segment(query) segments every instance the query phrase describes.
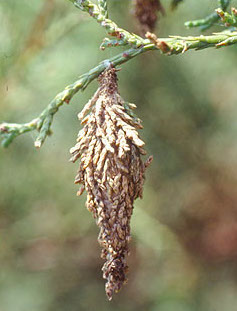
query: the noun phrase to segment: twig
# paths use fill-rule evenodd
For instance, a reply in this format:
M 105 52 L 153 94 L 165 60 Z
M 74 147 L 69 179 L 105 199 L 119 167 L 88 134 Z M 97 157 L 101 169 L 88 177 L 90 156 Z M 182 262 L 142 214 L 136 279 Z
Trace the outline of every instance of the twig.
M 235 44 L 237 43 L 237 31 L 233 32 L 228 32 L 216 33 L 210 36 L 186 37 L 174 36 L 167 38 L 159 39 L 153 34 L 147 33 L 147 39 L 143 39 L 120 28 L 113 22 L 106 18 L 107 14 L 107 10 L 106 1 L 99 1 L 99 7 L 88 0 L 69 0 L 77 7 L 87 12 L 101 24 L 107 31 L 111 35 L 116 36 L 116 40 L 105 39 L 102 45 L 102 49 L 107 46 L 126 45 L 133 45 L 133 47 L 109 59 L 103 61 L 97 66 L 92 69 L 87 73 L 79 77 L 77 81 L 65 88 L 65 90 L 58 94 L 43 111 L 39 116 L 28 123 L 21 124 L 3 123 L 0 126 L 0 138 L 3 139 L 2 144 L 6 147 L 18 136 L 28 131 L 38 130 L 39 134 L 35 142 L 35 147 L 39 148 L 51 133 L 51 126 L 54 116 L 60 107 L 65 103 L 69 104 L 70 100 L 79 90 L 83 90 L 107 68 L 111 65 L 115 67 L 124 63 L 140 54 L 150 50 L 160 50 L 163 54 L 170 55 L 183 53 L 191 49 L 198 50 L 210 47 L 220 47 Z
M 112 64 L 115 67 L 124 63 L 137 56 L 138 55 L 150 50 L 158 50 L 167 55 L 171 55 L 183 53 L 191 49 L 199 50 L 211 47 L 220 47 L 235 44 L 237 43 L 237 31 L 233 32 L 229 32 L 217 33 L 210 36 L 186 37 L 173 36 L 173 37 L 161 39 L 154 38 L 153 43 L 146 44 L 144 47 L 137 49 L 133 48 L 125 51 L 109 59 L 103 61 L 97 66 L 92 69 L 87 73 L 83 75 L 75 82 L 65 88 L 65 90 L 58 94 L 37 118 L 28 123 L 22 124 L 18 124 L 4 123 L 0 125 L 0 138 L 3 138 L 3 145 L 8 146 L 13 140 L 13 139 L 22 134 L 29 131 L 38 130 L 39 134 L 35 142 L 35 146 L 39 148 L 42 145 L 46 138 L 50 133 L 50 128 L 55 114 L 64 103 L 69 103 L 71 99 L 79 90 L 84 89 L 102 72 Z
M 203 30 L 206 30 L 212 26 L 214 24 L 220 20 L 220 19 L 219 15 L 215 12 L 202 19 L 192 21 L 188 21 L 184 24 L 187 28 L 200 27 L 202 31 Z M 219 5 L 220 5 L 222 10 L 225 11 L 228 7 L 229 3 L 230 5 L 231 0 L 218 0 Z
M 98 5 L 101 11 L 101 14 L 104 15 L 105 18 L 108 18 L 108 11 L 107 4 L 107 0 L 98 0 Z
M 108 60 L 105 60 L 98 65 L 87 73 L 79 77 L 77 81 L 70 85 L 66 87 L 64 91 L 60 92 L 43 111 L 37 118 L 33 120 L 28 123 L 21 124 L 3 123 L 0 126 L 0 138 L 3 138 L 2 145 L 6 148 L 13 140 L 13 139 L 22 134 L 29 131 L 38 130 L 39 134 L 34 144 L 39 149 L 45 140 L 50 134 L 50 129 L 55 113 L 58 111 L 59 107 L 66 103 L 68 104 L 73 96 L 80 90 L 84 90 L 88 85 L 92 81 L 99 76 L 99 74 L 112 64 L 115 67 L 144 52 L 151 49 L 155 49 L 155 45 L 151 44 L 139 49 L 131 49 L 117 55 Z
M 237 27 L 237 9 L 233 8 L 231 10 L 231 14 L 227 13 L 229 12 L 225 12 L 220 8 L 216 10 L 216 12 L 219 16 L 226 27 L 231 27 L 229 26 Z
M 122 40 L 126 43 L 133 47 L 135 47 L 139 48 L 147 44 L 147 41 L 145 40 L 141 37 L 135 34 L 133 34 L 121 28 L 115 23 L 111 20 L 105 17 L 107 16 L 101 12 L 101 8 L 97 5 L 93 3 L 89 0 L 78 0 L 74 1 L 72 0 L 68 0 L 71 2 L 78 8 L 90 14 L 90 16 L 96 20 L 102 27 L 104 27 L 109 35 L 115 37 L 120 40 Z M 105 1 L 101 1 L 99 2 L 103 2 Z
M 108 47 L 126 46 L 127 44 L 128 43 L 124 42 L 124 40 L 113 39 L 105 38 L 104 39 L 101 45 L 100 44 L 100 49 L 103 50 Z

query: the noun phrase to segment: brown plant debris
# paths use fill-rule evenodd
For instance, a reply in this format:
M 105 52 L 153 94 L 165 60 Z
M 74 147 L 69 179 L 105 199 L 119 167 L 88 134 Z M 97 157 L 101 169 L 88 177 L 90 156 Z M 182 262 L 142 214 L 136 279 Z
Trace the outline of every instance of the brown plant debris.
M 157 37 L 154 33 L 147 32 L 145 35 L 146 38 L 148 39 L 157 46 L 158 50 L 159 48 L 161 52 L 164 53 L 170 54 L 171 50 L 168 44 L 164 41 L 158 38 Z
M 82 185 L 77 195 L 81 195 L 85 189 L 87 193 L 87 199 L 86 204 L 87 208 L 93 215 L 100 229 L 98 240 L 102 248 L 101 256 L 105 261 L 102 269 L 103 273 L 103 278 L 107 280 L 105 287 L 106 293 L 110 301 L 112 298 L 112 294 L 118 292 L 125 282 L 128 269 L 127 262 L 127 256 L 129 251 L 130 231 L 130 221 L 133 210 L 133 204 L 135 199 L 142 196 L 145 169 L 151 161 L 151 156 L 144 164 L 140 156 L 145 154 L 144 143 L 139 137 L 137 130 L 142 128 L 139 119 L 135 118 L 131 110 L 136 106 L 132 104 L 126 104 L 121 97 L 118 92 L 116 69 L 110 68 L 102 73 L 99 78 L 100 87 L 78 116 L 84 126 L 79 132 L 76 145 L 70 151 L 72 155 L 71 161 L 74 162 L 80 158 L 80 164 L 78 173 L 74 182 Z
M 161 0 L 135 0 L 135 15 L 137 19 L 139 22 L 141 30 L 141 34 L 143 35 L 148 31 L 152 32 L 155 28 L 158 17 L 158 15 L 159 11 L 163 16 L 165 13 L 165 11 L 160 1 Z

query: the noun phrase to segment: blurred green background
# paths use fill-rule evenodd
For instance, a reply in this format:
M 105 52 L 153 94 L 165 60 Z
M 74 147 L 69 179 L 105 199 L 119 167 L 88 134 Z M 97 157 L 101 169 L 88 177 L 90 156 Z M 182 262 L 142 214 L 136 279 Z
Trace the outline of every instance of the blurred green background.
M 140 56 L 124 65 L 119 73 L 120 92 L 125 100 L 136 103 L 138 116 L 143 119 L 144 129 L 141 134 L 149 154 L 153 154 L 154 160 L 148 172 L 144 192 L 144 199 L 136 201 L 132 223 L 132 235 L 129 282 L 110 303 L 106 299 L 101 269 L 100 248 L 97 242 L 98 229 L 84 205 L 86 197 L 76 198 L 77 187 L 73 183 L 78 164 L 69 163 L 69 149 L 74 145 L 80 125 L 76 115 L 96 90 L 97 83 L 93 82 L 84 92 L 77 94 L 69 106 L 63 106 L 54 118 L 53 133 L 40 150 L 34 150 L 33 143 L 37 133 L 32 132 L 16 139 L 8 149 L 0 149 L 0 311 L 74 311 L 78 310 L 153 311 L 237 311 L 237 82 L 237 46 L 215 50 L 191 51 L 183 55 L 167 57 L 153 51 Z M 113 56 L 120 48 L 100 51 L 99 46 L 106 33 L 85 14 L 74 8 L 67 0 L 0 0 L 0 120 L 8 122 L 26 122 L 36 117 L 55 95 L 103 59 Z M 199 34 L 199 29 L 186 30 L 182 24 L 187 20 L 200 18 L 212 12 L 216 5 L 216 1 L 191 0 L 183 2 L 174 13 L 169 10 L 170 1 L 163 1 L 168 15 L 161 19 L 156 30 L 157 36 Z M 137 33 L 138 27 L 132 13 L 131 0 L 109 0 L 110 16 L 121 26 Z M 210 32 L 223 29 L 215 26 Z

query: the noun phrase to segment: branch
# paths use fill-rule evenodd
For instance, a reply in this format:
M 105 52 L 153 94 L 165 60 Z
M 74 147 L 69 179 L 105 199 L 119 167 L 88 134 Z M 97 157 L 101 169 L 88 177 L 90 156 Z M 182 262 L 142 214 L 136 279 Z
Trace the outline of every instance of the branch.
M 101 14 L 104 15 L 105 18 L 108 18 L 108 13 L 107 4 L 107 0 L 98 0 L 98 5 L 101 11 Z
M 0 138 L 3 139 L 2 144 L 6 147 L 18 136 L 29 131 L 38 130 L 39 134 L 35 142 L 35 147 L 39 148 L 51 133 L 51 126 L 54 116 L 60 107 L 65 103 L 69 104 L 70 100 L 79 90 L 83 90 L 106 69 L 111 65 L 115 67 L 126 62 L 140 54 L 150 50 L 160 50 L 162 54 L 171 55 L 183 53 L 191 49 L 199 50 L 205 48 L 214 47 L 218 48 L 224 46 L 235 44 L 237 43 L 237 31 L 227 31 L 220 33 L 216 33 L 210 36 L 186 37 L 174 36 L 167 38 L 159 39 L 153 34 L 147 33 L 147 39 L 143 39 L 120 28 L 110 20 L 105 18 L 101 12 L 101 8 L 87 0 L 79 0 L 75 1 L 71 0 L 78 8 L 80 2 L 80 8 L 86 11 L 100 23 L 107 30 L 109 34 L 115 35 L 119 40 L 112 40 L 106 39 L 101 47 L 131 44 L 137 46 L 140 41 L 140 48 L 131 48 L 109 59 L 105 60 L 85 74 L 79 77 L 77 81 L 67 87 L 52 100 L 39 116 L 28 123 L 20 124 L 4 123 L 0 124 Z M 102 0 L 98 2 L 101 4 L 107 2 Z
M 0 124 L 0 137 L 3 138 L 2 142 L 2 146 L 4 147 L 8 147 L 9 144 L 18 136 L 27 132 L 32 131 L 36 129 L 39 118 L 33 120 L 28 123 L 23 124 L 5 123 Z
M 127 44 L 133 47 L 137 47 L 138 48 L 143 46 L 148 43 L 147 40 L 145 40 L 141 37 L 135 34 L 133 34 L 123 29 L 118 27 L 118 25 L 111 20 L 105 17 L 108 16 L 102 12 L 104 12 L 105 11 L 100 9 L 103 8 L 93 3 L 89 0 L 68 0 L 71 2 L 78 8 L 83 11 L 89 13 L 91 17 L 95 19 L 102 27 L 104 27 L 109 35 L 115 37 L 120 40 L 122 40 Z M 99 1 L 100 5 L 101 5 L 106 2 L 105 0 L 101 0 Z
M 227 13 L 229 12 L 225 12 L 220 8 L 216 10 L 216 12 L 219 16 L 226 27 L 228 27 L 232 26 L 233 27 L 237 27 L 237 10 L 236 8 L 232 8 L 231 10 L 231 14 Z
M 186 37 L 176 36 L 170 36 L 170 38 L 164 39 L 159 39 L 153 34 L 147 33 L 147 38 L 149 38 L 163 54 L 171 55 L 183 53 L 191 49 L 199 50 L 211 47 L 219 48 L 225 46 L 232 45 L 237 43 L 237 31 L 226 31 L 219 33 L 214 33 L 208 36 L 203 36 L 203 35 L 195 37 L 190 36 Z
M 105 48 L 110 47 L 125 46 L 127 45 L 126 41 L 125 43 L 124 40 L 112 39 L 104 38 L 103 42 L 101 43 L 100 48 L 101 50 L 105 50 Z
M 60 92 L 43 111 L 39 116 L 28 123 L 21 124 L 9 123 L 4 123 L 0 124 L 0 138 L 3 138 L 2 145 L 6 147 L 18 136 L 29 131 L 38 130 L 39 134 L 34 144 L 36 148 L 40 148 L 46 138 L 50 135 L 51 131 L 50 129 L 54 116 L 60 107 L 65 103 L 69 103 L 71 99 L 79 90 L 83 90 L 96 78 L 107 68 L 112 65 L 115 67 L 122 64 L 126 62 L 132 58 L 144 52 L 152 49 L 156 49 L 153 43 L 139 49 L 130 49 L 113 57 L 110 59 L 102 61 L 100 64 L 92 69 L 87 73 L 79 77 L 77 81 L 70 85 L 66 87 L 64 91 Z
M 216 13 L 218 12 L 215 12 L 202 19 L 192 21 L 188 21 L 184 24 L 187 28 L 200 27 L 202 31 L 203 30 L 206 30 L 212 26 L 214 24 L 220 20 L 220 16 Z M 229 3 L 230 5 L 231 0 L 218 0 L 219 5 L 220 5 L 222 10 L 225 11 L 228 7 Z

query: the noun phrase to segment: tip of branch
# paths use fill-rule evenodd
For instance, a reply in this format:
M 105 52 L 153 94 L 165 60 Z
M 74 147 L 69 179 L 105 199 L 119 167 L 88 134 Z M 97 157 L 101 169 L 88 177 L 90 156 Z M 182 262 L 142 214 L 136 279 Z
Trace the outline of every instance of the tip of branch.
M 0 132 L 5 133 L 7 132 L 7 126 L 6 128 L 5 123 L 1 123 L 3 124 L 0 124 Z
M 40 141 L 35 141 L 34 145 L 36 149 L 38 149 L 42 146 L 42 142 Z

